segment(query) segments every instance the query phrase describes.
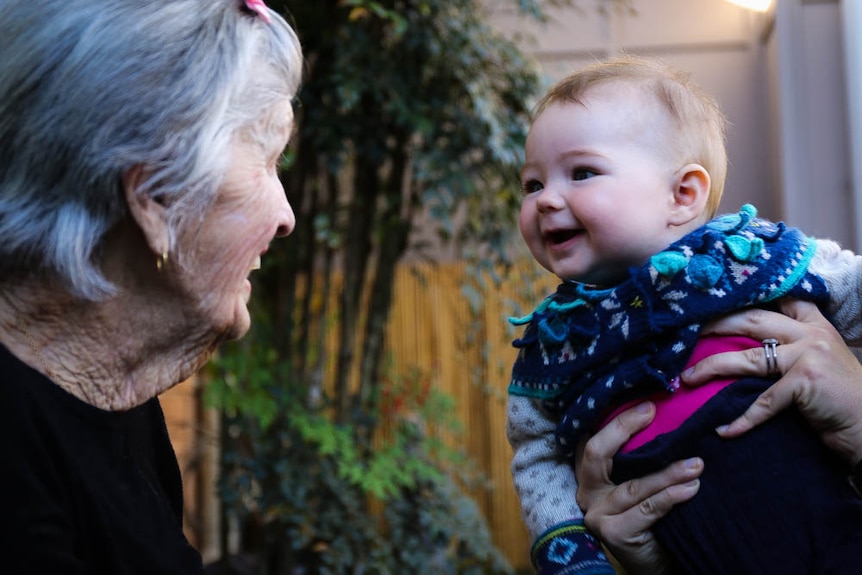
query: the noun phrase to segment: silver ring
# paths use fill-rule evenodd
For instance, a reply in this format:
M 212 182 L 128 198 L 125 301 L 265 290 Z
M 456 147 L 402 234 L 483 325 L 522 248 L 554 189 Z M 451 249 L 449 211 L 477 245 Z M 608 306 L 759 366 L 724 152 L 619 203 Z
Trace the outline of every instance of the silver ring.
M 771 377 L 781 375 L 777 361 L 777 348 L 779 344 L 779 340 L 772 338 L 768 338 L 763 340 L 762 341 L 766 362 L 767 372 L 767 376 Z

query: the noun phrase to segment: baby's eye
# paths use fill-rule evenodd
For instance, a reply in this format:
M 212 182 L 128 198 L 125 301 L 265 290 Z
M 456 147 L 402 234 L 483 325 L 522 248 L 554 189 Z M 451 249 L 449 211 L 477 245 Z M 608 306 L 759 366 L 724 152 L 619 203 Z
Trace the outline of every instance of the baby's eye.
M 591 168 L 585 167 L 579 167 L 572 170 L 572 179 L 575 181 L 580 181 L 588 179 L 598 175 L 597 171 Z
M 537 180 L 528 180 L 522 183 L 522 190 L 524 194 L 530 194 L 541 190 L 543 187 L 542 183 Z

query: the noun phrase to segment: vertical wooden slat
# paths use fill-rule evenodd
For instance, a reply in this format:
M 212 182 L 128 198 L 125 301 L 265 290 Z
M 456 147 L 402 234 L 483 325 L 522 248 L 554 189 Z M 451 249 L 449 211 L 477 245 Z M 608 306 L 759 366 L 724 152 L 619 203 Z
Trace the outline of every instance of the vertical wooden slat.
M 506 317 L 519 314 L 537 305 L 540 297 L 553 289 L 558 280 L 547 274 L 538 276 L 532 263 L 514 277 L 518 279 L 498 287 L 487 286 L 482 293 L 483 311 L 477 319 L 471 316 L 468 301 L 463 297 L 461 289 L 467 273 L 463 264 L 416 264 L 400 268 L 397 278 L 393 308 L 387 334 L 393 367 L 396 372 L 416 367 L 432 375 L 437 389 L 455 398 L 458 419 L 464 427 L 460 437 L 450 439 L 463 445 L 480 472 L 490 480 L 489 489 L 476 489 L 471 492 L 488 521 L 497 545 L 516 568 L 529 568 L 528 552 L 531 541 L 521 519 L 519 506 L 510 477 L 511 450 L 505 435 L 505 400 L 510 368 L 516 354 L 510 342 L 518 333 L 507 326 Z M 469 329 L 476 329 L 477 339 L 472 346 L 466 342 Z M 521 307 L 511 310 L 512 302 L 518 302 Z
M 485 370 L 488 380 L 489 396 L 487 404 L 491 416 L 489 428 L 489 456 L 488 471 L 493 480 L 493 501 L 488 515 L 497 545 L 506 551 L 511 563 L 521 568 L 529 567 L 529 554 L 530 538 L 522 521 L 517 499 L 511 479 L 510 466 L 512 452 L 506 436 L 506 393 L 511 366 L 516 354 L 510 344 L 511 336 L 504 319 L 512 314 L 514 310 L 506 310 L 501 302 L 509 299 L 508 286 L 504 286 L 499 290 L 490 290 L 486 293 L 484 312 L 487 353 L 485 357 Z
M 196 463 L 198 456 L 198 447 L 195 435 L 197 427 L 197 390 L 198 382 L 196 378 L 191 379 L 173 387 L 160 396 L 160 400 L 171 440 L 183 477 L 184 507 L 184 527 L 188 540 L 194 545 L 200 545 L 200 531 L 198 521 L 199 488 Z

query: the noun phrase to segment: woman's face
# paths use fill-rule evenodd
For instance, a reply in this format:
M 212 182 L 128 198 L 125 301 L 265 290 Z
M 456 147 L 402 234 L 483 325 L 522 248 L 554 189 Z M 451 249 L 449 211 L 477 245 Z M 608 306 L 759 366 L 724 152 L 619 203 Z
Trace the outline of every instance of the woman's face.
M 192 301 L 206 321 L 210 321 L 215 332 L 229 339 L 235 339 L 245 334 L 251 325 L 247 305 L 252 291 L 249 274 L 260 267 L 260 258 L 267 250 L 272 238 L 288 235 L 295 226 L 295 217 L 277 173 L 278 164 L 293 127 L 293 112 L 290 103 L 286 101 L 271 110 L 267 118 L 251 130 L 240 131 L 235 138 L 227 171 L 214 203 L 205 216 L 201 227 L 180 243 L 185 279 Z

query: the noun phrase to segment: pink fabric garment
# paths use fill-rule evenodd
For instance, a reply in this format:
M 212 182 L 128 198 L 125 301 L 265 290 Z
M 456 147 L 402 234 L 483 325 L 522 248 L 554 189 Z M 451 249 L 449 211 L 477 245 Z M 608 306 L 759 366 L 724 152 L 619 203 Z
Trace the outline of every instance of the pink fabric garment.
M 674 430 L 718 392 L 738 378 L 716 379 L 700 386 L 694 387 L 679 384 L 679 379 L 675 381 L 676 391 L 672 393 L 660 392 L 645 399 L 654 402 L 656 409 L 655 418 L 647 428 L 636 434 L 621 448 L 620 452 L 629 452 L 645 444 L 659 435 Z M 685 367 L 686 369 L 706 357 L 724 352 L 745 350 L 754 347 L 759 347 L 761 343 L 750 338 L 737 336 L 705 336 L 698 340 L 690 358 Z M 602 427 L 622 412 L 644 401 L 640 399 L 626 403 L 614 410 L 602 423 Z

